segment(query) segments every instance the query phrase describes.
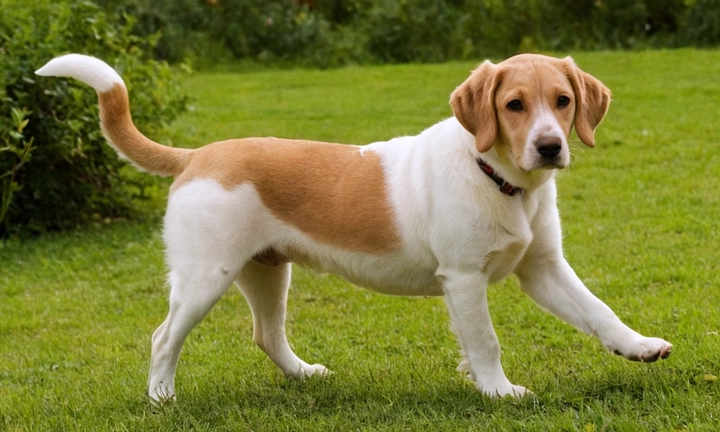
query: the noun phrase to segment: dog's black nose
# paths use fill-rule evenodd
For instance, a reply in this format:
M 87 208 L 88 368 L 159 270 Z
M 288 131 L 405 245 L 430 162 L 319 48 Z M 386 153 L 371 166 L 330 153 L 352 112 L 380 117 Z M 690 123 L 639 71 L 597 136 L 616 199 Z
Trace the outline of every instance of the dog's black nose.
M 546 138 L 541 138 L 536 142 L 536 146 L 537 150 L 544 158 L 549 159 L 553 159 L 558 156 L 562 148 L 561 142 L 557 138 L 551 137 Z

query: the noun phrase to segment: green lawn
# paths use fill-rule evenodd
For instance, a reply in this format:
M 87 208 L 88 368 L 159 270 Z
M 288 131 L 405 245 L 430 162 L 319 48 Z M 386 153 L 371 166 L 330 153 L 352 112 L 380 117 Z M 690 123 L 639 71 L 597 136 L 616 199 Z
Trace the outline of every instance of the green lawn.
M 0 245 L 0 430 L 422 430 L 716 430 L 720 410 L 720 314 L 720 222 L 720 121 L 720 51 L 683 50 L 630 53 L 584 53 L 573 55 L 579 65 L 613 89 L 614 101 L 598 132 L 596 149 L 574 145 L 575 163 L 558 177 L 566 256 L 585 283 L 629 325 L 644 334 L 666 338 L 675 345 L 670 359 L 654 364 L 632 363 L 606 352 L 598 342 L 542 311 L 521 293 L 513 278 L 490 289 L 491 312 L 503 349 L 503 365 L 510 380 L 536 392 L 520 401 L 486 399 L 455 371 L 459 356 L 442 299 L 386 297 L 360 290 L 338 278 L 296 269 L 289 299 L 288 334 L 298 354 L 308 362 L 320 362 L 337 372 L 328 378 L 289 382 L 251 340 L 251 315 L 241 295 L 232 289 L 186 341 L 176 380 L 178 402 L 154 409 L 144 396 L 152 333 L 165 317 L 167 293 L 159 222 L 100 223 L 83 231 L 47 236 L 38 240 Z M 195 100 L 193 109 L 174 124 L 168 138 L 176 145 L 194 146 L 222 138 L 259 135 L 306 138 L 361 144 L 405 134 L 414 134 L 450 114 L 448 95 L 468 74 L 474 63 L 368 67 L 321 71 L 296 70 L 243 73 L 200 73 L 184 79 Z

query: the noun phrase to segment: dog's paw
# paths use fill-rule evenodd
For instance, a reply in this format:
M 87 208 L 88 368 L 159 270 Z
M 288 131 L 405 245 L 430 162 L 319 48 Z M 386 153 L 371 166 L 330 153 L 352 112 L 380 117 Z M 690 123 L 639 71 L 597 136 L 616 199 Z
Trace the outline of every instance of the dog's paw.
M 316 364 L 310 365 L 306 363 L 302 363 L 299 367 L 294 373 L 287 375 L 288 378 L 303 379 L 311 377 L 324 377 L 334 373 L 328 369 L 324 366 L 320 364 Z
M 533 392 L 524 387 L 511 384 L 504 375 L 500 376 L 489 376 L 479 382 L 476 380 L 469 362 L 465 357 L 463 359 L 456 370 L 465 375 L 469 379 L 474 382 L 477 389 L 487 396 L 494 399 L 501 398 L 508 396 L 519 399 L 526 395 L 533 394 Z
M 460 363 L 456 369 L 459 372 L 466 375 L 472 380 L 474 380 L 474 376 L 473 378 L 472 373 L 469 362 L 467 359 L 463 358 L 463 359 Z
M 305 368 L 305 376 L 310 377 L 316 376 L 317 377 L 324 377 L 334 373 L 328 369 L 324 366 L 320 364 L 313 364 Z
M 495 386 L 481 387 L 480 389 L 482 393 L 494 399 L 502 398 L 507 397 L 511 397 L 519 399 L 527 395 L 534 394 L 529 390 L 522 386 L 514 385 L 509 382 L 499 386 Z
M 659 359 L 664 359 L 670 356 L 672 349 L 672 345 L 663 339 L 655 338 L 646 338 L 644 337 L 633 344 L 622 349 L 614 349 L 613 351 L 616 355 L 620 355 L 632 361 L 647 362 L 653 362 Z
M 147 393 L 150 399 L 151 404 L 156 407 L 160 407 L 175 402 L 176 398 L 174 392 L 174 390 L 163 382 L 161 382 Z

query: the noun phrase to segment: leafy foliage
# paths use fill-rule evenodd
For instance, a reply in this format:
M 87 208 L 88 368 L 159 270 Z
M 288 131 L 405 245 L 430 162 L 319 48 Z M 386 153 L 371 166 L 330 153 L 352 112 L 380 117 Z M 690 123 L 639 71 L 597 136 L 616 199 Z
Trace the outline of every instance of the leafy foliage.
M 94 217 L 117 217 L 133 215 L 133 200 L 141 195 L 150 178 L 127 177 L 119 170 L 123 165 L 114 151 L 107 146 L 98 126 L 97 97 L 87 86 L 71 80 L 39 78 L 33 72 L 54 56 L 71 51 L 102 57 L 126 77 L 133 102 L 133 116 L 142 129 L 153 132 L 184 109 L 186 100 L 166 65 L 146 58 L 142 53 L 156 42 L 158 38 L 142 39 L 132 34 L 132 21 L 126 16 L 122 24 L 93 4 L 84 2 L 66 3 L 37 2 L 21 4 L 15 0 L 4 0 L 1 6 L 6 13 L 0 22 L 0 183 L 2 190 L 0 212 L 0 237 L 27 235 L 74 226 Z
M 691 6 L 687 16 L 687 21 L 685 25 L 686 30 L 684 35 L 686 43 L 698 46 L 716 46 L 720 41 L 720 0 L 689 0 L 688 2 Z
M 121 11 L 138 18 L 137 35 L 162 34 L 154 53 L 160 57 L 172 61 L 190 60 L 198 64 L 211 63 L 221 59 L 246 58 L 273 63 L 288 63 L 325 67 L 353 63 L 437 62 L 451 59 L 505 56 L 524 51 L 545 50 L 631 49 L 653 47 L 704 46 L 720 44 L 720 0 L 361 0 L 98 0 L 112 11 Z
M 321 15 L 310 11 L 307 7 L 290 0 L 154 0 L 150 1 L 140 0 L 97 0 L 100 4 L 115 14 L 136 17 L 135 32 L 141 36 L 161 34 L 161 38 L 154 50 L 157 57 L 174 62 L 185 61 L 199 65 L 237 58 L 253 58 L 265 62 L 277 63 L 292 60 L 294 64 L 320 66 L 333 66 L 341 63 L 343 59 L 350 57 L 342 30 L 331 30 L 331 24 Z
M 367 12 L 367 20 L 358 21 L 357 26 L 369 35 L 368 48 L 374 57 L 383 62 L 441 61 L 457 56 L 457 43 L 458 33 L 454 28 L 461 16 L 461 12 L 443 0 L 394 0 L 375 4 Z

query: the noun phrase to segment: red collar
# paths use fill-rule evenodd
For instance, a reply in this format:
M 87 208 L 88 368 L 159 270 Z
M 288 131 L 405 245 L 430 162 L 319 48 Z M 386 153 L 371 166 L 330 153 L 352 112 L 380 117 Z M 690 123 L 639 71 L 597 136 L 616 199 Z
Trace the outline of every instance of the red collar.
M 518 193 L 521 195 L 524 193 L 524 189 L 512 185 L 499 176 L 493 168 L 481 159 L 477 159 L 477 162 L 483 173 L 484 173 L 496 183 L 499 187 L 500 192 L 509 196 L 512 196 Z

